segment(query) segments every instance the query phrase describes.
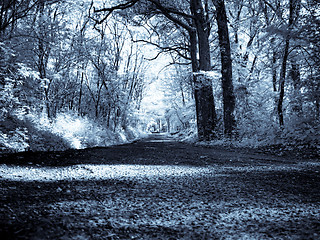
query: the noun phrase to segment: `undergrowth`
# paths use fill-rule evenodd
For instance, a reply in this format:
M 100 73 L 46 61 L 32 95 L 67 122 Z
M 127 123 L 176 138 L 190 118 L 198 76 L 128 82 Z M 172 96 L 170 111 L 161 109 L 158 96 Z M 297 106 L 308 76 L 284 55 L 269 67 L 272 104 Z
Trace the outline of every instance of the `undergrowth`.
M 79 149 L 98 146 L 108 146 L 127 142 L 139 137 L 143 134 L 141 131 L 131 128 L 127 128 L 126 130 L 120 129 L 114 131 L 104 128 L 102 124 L 70 112 L 58 114 L 55 119 L 48 119 L 45 114 L 40 114 L 36 115 L 30 114 L 23 116 L 9 115 L 0 122 L 0 151 L 5 152 L 36 151 L 62 151 L 72 148 Z

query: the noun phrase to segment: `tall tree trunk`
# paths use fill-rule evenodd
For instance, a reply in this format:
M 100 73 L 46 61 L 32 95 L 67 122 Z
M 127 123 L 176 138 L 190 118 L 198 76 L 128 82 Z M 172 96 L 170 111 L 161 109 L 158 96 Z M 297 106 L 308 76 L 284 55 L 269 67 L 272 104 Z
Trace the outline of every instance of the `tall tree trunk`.
M 294 20 L 294 13 L 296 9 L 299 0 L 290 0 L 289 5 L 289 12 L 288 33 L 286 34 L 285 41 L 285 45 L 283 54 L 283 58 L 281 68 L 279 82 L 279 95 L 278 104 L 277 108 L 278 112 L 279 123 L 281 127 L 284 125 L 283 107 L 283 103 L 284 99 L 286 74 L 287 64 L 289 53 L 290 38 L 291 30 Z
M 216 9 L 217 20 L 219 41 L 221 60 L 222 85 L 223 95 L 224 120 L 224 131 L 226 136 L 231 137 L 233 132 L 235 128 L 235 120 L 234 116 L 235 104 L 235 100 L 233 84 L 232 79 L 232 65 L 230 43 L 229 38 L 228 25 L 226 11 L 225 7 L 224 0 L 215 0 L 214 2 Z
M 302 104 L 300 94 L 301 85 L 300 70 L 298 65 L 294 59 L 291 62 L 291 69 L 290 73 L 293 84 L 294 90 L 294 95 L 291 101 L 291 106 L 293 111 L 297 116 L 301 116 L 302 112 Z
M 272 75 L 273 91 L 276 92 L 277 92 L 277 70 L 276 66 L 277 58 L 277 54 L 275 50 L 273 50 L 272 60 L 271 65 L 272 63 Z M 272 47 L 274 44 L 274 38 L 272 38 L 271 41 Z
M 82 97 L 83 91 L 83 86 L 84 76 L 84 72 L 83 72 L 84 70 L 82 69 L 81 77 L 80 86 L 79 94 L 78 109 L 78 114 L 81 116 L 82 115 L 81 110 Z
M 192 66 L 194 75 L 195 97 L 197 118 L 198 136 L 199 140 L 209 140 L 215 137 L 216 119 L 215 105 L 214 100 L 212 84 L 211 80 L 207 78 L 204 72 L 211 70 L 210 46 L 209 39 L 210 28 L 209 27 L 209 22 L 205 14 L 201 0 L 191 0 L 190 5 L 192 14 L 195 16 L 193 24 L 197 31 L 189 31 L 191 50 Z M 197 58 L 197 45 L 199 52 L 199 64 Z
M 290 41 L 288 36 L 285 42 L 285 47 L 283 55 L 283 59 L 281 69 L 279 83 L 279 93 L 278 106 L 277 111 L 278 109 L 278 115 L 280 127 L 284 125 L 283 108 L 284 92 L 286 73 L 287 61 L 289 53 L 289 47 Z

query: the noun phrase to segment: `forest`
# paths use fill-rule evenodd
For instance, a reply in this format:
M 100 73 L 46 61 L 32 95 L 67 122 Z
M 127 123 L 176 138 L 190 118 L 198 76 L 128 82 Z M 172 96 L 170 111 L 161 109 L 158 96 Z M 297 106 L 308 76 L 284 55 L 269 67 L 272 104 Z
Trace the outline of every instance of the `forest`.
M 303 151 L 307 149 L 320 153 L 320 3 L 316 0 L 135 0 L 2 0 L 0 7 L 0 151 L 8 152 L 25 151 L 49 151 L 112 145 L 139 138 L 149 132 L 169 132 L 184 140 L 204 142 L 208 144 L 229 144 L 246 147 L 280 146 L 289 150 L 294 148 Z

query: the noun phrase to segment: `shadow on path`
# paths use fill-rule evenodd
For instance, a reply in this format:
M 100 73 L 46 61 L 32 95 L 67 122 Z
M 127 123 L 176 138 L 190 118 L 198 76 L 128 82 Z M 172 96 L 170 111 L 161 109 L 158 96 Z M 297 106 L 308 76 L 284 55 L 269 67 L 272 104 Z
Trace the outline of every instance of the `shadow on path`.
M 99 147 L 77 150 L 74 149 L 61 152 L 24 152 L 12 154 L 5 154 L 0 157 L 0 164 L 27 165 L 56 166 L 65 166 L 81 164 L 129 164 L 152 165 L 179 165 L 206 166 L 212 164 L 226 164 L 239 165 L 263 162 L 295 163 L 298 160 L 257 153 L 252 150 L 228 149 L 216 146 L 211 148 L 199 146 L 187 143 L 177 142 L 172 136 L 163 134 L 152 134 L 147 138 L 126 144 L 107 147 Z
M 228 150 L 218 147 L 208 148 L 175 141 L 172 137 L 163 135 L 152 135 L 147 138 L 130 144 L 110 147 L 47 153 L 20 153 L 0 157 L 0 233 L 1 239 L 189 239 L 319 239 L 320 220 L 320 164 L 316 162 L 301 162 L 296 159 L 288 159 L 239 150 Z

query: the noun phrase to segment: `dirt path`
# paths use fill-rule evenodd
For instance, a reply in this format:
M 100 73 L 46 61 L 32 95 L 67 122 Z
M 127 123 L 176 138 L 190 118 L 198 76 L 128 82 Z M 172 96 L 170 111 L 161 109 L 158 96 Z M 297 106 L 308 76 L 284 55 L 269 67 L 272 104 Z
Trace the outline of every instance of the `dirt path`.
M 146 139 L 130 144 L 105 148 L 98 148 L 50 153 L 24 153 L 0 156 L 0 239 L 234 239 L 320 239 L 320 161 L 277 157 L 236 149 L 227 150 L 220 147 L 208 148 L 176 142 L 172 139 L 159 135 L 154 135 Z

